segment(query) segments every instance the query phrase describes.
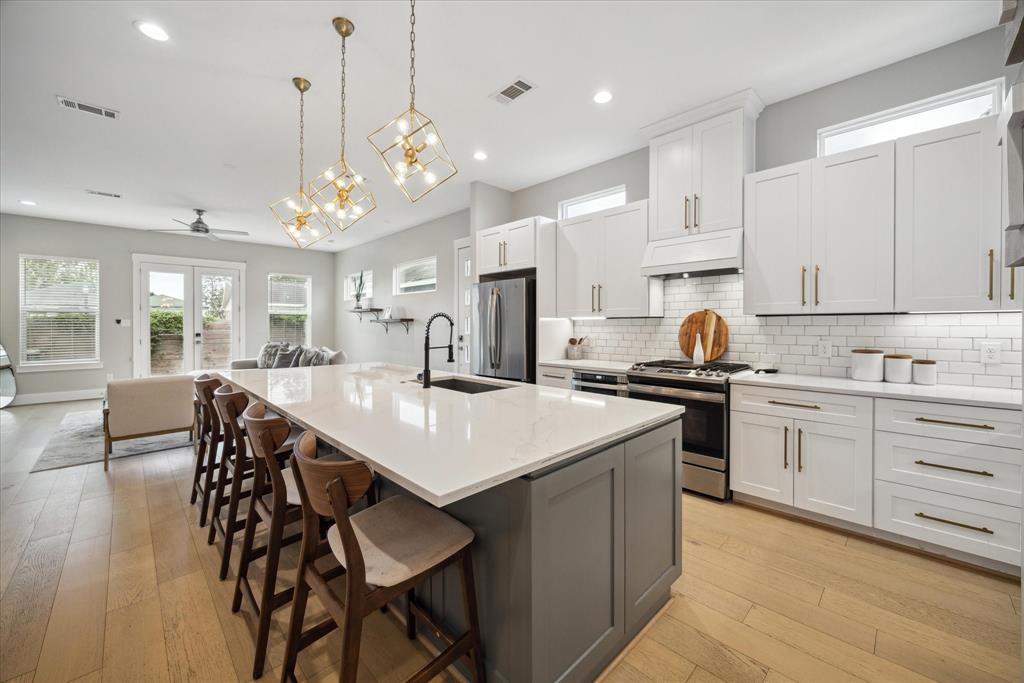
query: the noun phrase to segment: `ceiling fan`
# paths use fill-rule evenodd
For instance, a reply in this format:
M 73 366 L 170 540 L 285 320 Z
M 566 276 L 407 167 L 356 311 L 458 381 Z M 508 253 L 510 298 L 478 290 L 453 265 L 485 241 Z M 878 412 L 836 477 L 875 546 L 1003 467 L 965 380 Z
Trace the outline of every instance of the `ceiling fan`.
M 187 229 L 158 229 L 150 231 L 174 233 L 189 233 L 193 235 L 205 237 L 216 241 L 218 238 L 216 234 L 248 236 L 249 232 L 243 231 L 220 229 L 211 229 L 203 219 L 204 209 L 194 209 L 197 218 L 191 223 L 187 223 L 177 219 L 172 220 L 185 226 Z

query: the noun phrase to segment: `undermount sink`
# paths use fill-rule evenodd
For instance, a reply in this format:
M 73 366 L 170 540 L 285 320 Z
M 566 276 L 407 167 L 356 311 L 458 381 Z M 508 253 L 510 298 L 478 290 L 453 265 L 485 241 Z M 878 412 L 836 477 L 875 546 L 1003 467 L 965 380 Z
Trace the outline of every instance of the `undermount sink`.
M 475 394 L 504 389 L 509 388 L 504 386 L 459 378 L 443 378 L 445 379 L 431 380 L 431 387 L 436 387 L 469 394 Z

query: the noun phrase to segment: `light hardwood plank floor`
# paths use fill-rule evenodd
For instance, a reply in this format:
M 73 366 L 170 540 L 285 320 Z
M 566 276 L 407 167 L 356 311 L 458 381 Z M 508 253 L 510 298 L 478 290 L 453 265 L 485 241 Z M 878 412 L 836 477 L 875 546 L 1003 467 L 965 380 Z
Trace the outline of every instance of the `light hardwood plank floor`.
M 998 682 L 1019 680 L 1019 583 L 750 508 L 684 495 L 684 574 L 674 585 L 672 602 L 603 677 L 608 682 L 686 681 L 690 683 L 822 683 L 836 681 Z M 255 620 L 249 609 L 230 613 L 233 579 L 218 581 L 219 554 L 196 526 L 196 509 L 188 504 L 193 458 L 190 448 L 113 460 L 107 474 L 100 463 L 34 474 L 28 472 L 66 412 L 99 408 L 94 401 L 22 407 L 0 411 L 0 682 L 129 681 L 249 681 Z M 430 657 L 390 616 L 375 614 L 366 624 L 360 680 L 370 683 L 402 680 Z M 297 671 L 302 681 L 334 681 L 339 649 L 337 633 L 303 653 Z M 264 681 L 279 680 L 288 612 L 275 612 Z M 295 547 L 283 559 L 282 581 L 291 581 Z M 311 600 L 311 620 L 323 609 Z

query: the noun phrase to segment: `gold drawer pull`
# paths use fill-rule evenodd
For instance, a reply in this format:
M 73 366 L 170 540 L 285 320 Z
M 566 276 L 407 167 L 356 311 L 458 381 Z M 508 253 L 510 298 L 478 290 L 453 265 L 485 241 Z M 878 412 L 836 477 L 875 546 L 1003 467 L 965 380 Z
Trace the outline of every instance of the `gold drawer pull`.
M 996 427 L 986 424 L 975 424 L 929 418 L 925 417 L 916 417 L 915 421 L 924 423 L 971 428 L 987 430 L 994 430 Z
M 990 477 L 994 477 L 994 474 L 990 472 L 982 470 L 975 470 L 940 464 L 932 463 L 920 459 L 913 462 L 916 464 L 936 468 Z
M 994 531 L 986 527 L 980 527 L 941 518 L 929 515 L 922 512 L 917 512 L 914 516 L 921 518 L 976 531 L 989 534 L 994 534 Z
M 555 379 L 564 380 L 566 379 L 566 376 L 564 376 L 542 373 L 542 377 Z
M 772 400 L 768 400 L 768 403 L 772 405 L 795 407 L 799 408 L 820 410 L 822 408 L 818 405 L 811 405 L 788 402 L 782 401 Z

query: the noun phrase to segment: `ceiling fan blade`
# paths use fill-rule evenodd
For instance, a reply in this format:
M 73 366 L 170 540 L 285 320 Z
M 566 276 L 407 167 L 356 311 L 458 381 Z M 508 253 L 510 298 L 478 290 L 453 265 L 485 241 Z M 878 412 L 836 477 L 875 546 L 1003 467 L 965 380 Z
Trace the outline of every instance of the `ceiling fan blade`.
M 146 231 L 160 232 L 177 233 L 185 233 L 194 232 L 190 229 L 147 229 Z
M 212 241 L 219 241 L 219 238 L 211 232 L 209 232 L 204 235 L 204 236 Z
M 210 232 L 212 233 L 225 234 L 242 235 L 247 236 L 250 234 L 245 231 L 232 230 L 222 229 L 211 229 Z
M 186 227 L 190 227 L 190 224 L 185 222 L 178 219 L 172 219 L 172 221 L 173 221 L 186 226 Z

